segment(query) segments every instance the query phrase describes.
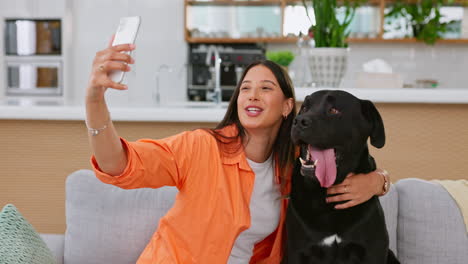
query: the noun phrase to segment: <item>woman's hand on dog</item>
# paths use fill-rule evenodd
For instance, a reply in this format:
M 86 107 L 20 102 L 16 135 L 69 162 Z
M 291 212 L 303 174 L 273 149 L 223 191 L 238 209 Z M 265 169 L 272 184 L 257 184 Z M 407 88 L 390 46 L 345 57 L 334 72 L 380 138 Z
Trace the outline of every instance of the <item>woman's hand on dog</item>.
M 338 202 L 346 202 L 335 206 L 336 209 L 344 209 L 355 206 L 364 202 L 368 200 L 372 197 L 381 193 L 383 188 L 384 182 L 383 178 L 375 171 L 365 174 L 355 174 L 351 173 L 347 175 L 346 179 L 341 183 L 328 188 L 326 193 L 329 195 L 336 195 L 331 197 L 327 197 L 327 203 Z

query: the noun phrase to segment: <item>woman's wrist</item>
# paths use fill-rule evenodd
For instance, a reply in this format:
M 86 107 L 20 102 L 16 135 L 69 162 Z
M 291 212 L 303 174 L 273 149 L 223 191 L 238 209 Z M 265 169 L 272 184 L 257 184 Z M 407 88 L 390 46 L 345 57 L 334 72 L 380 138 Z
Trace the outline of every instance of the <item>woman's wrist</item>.
M 88 104 L 100 104 L 105 102 L 104 92 L 98 92 L 94 91 L 89 88 L 88 89 L 86 93 L 85 100 L 85 102 Z
M 86 116 L 85 123 L 89 133 L 93 136 L 97 135 L 102 131 L 106 129 L 111 121 L 110 115 L 105 101 L 104 96 L 90 96 L 90 94 L 86 94 Z
M 380 177 L 380 184 L 377 190 L 377 191 L 376 195 L 381 196 L 385 195 L 389 191 L 390 187 L 390 181 L 389 174 L 386 170 L 382 169 L 378 169 L 375 171 Z

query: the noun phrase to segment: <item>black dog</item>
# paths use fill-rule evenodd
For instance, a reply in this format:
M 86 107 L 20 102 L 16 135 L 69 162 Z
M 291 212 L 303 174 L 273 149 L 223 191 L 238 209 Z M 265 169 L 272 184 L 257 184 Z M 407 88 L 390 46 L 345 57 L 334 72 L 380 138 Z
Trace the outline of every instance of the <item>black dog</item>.
M 346 209 L 334 209 L 335 204 L 326 204 L 326 188 L 342 182 L 348 173 L 367 173 L 376 169 L 376 165 L 368 150 L 367 140 L 370 136 L 371 145 L 381 149 L 385 143 L 385 135 L 383 122 L 379 113 L 371 101 L 361 100 L 344 91 L 321 90 L 306 97 L 299 113 L 294 122 L 292 130 L 292 138 L 295 144 L 300 146 L 300 157 L 296 162 L 292 178 L 292 187 L 286 219 L 286 231 L 287 239 L 283 263 L 296 264 L 314 263 L 325 264 L 346 264 L 350 263 L 371 264 L 399 263 L 389 248 L 389 240 L 382 208 L 376 195 L 362 204 Z

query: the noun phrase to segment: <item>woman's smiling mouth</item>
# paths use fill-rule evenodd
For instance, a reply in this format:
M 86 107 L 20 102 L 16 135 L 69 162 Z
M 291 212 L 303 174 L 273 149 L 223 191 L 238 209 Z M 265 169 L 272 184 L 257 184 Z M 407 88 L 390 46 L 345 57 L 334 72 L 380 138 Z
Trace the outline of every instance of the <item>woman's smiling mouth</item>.
M 263 109 L 257 106 L 248 106 L 245 108 L 246 114 L 250 117 L 256 117 L 260 115 L 262 113 Z

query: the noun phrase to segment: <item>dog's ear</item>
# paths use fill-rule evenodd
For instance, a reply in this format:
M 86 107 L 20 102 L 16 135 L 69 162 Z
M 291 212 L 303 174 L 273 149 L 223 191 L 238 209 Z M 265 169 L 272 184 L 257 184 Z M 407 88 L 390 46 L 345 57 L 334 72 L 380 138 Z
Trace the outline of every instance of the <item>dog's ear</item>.
M 375 106 L 371 101 L 367 100 L 361 100 L 361 109 L 362 113 L 366 120 L 370 123 L 371 127 L 370 135 L 371 143 L 374 147 L 378 148 L 382 148 L 385 144 L 385 134 L 384 125 L 381 117 L 378 111 Z

